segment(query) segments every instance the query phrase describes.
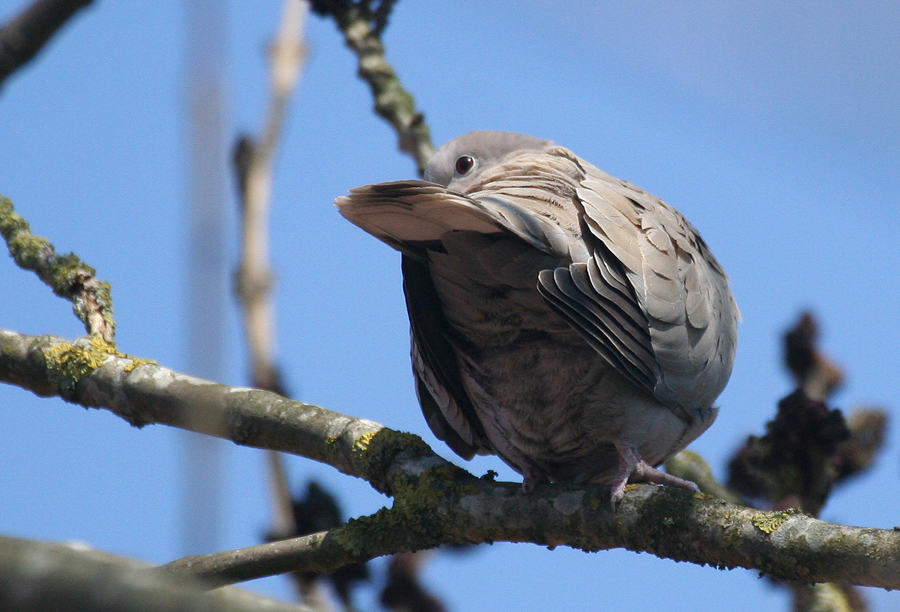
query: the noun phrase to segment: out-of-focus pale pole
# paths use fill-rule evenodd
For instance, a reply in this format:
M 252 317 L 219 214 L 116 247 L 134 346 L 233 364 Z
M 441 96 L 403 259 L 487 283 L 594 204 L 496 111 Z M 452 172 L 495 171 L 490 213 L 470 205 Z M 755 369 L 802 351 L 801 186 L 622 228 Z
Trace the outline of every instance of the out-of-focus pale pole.
M 227 209 L 229 200 L 225 98 L 226 14 L 228 3 L 221 0 L 185 0 L 185 64 L 184 72 L 187 110 L 188 198 L 187 310 L 185 339 L 187 371 L 202 378 L 223 381 L 225 367 L 226 307 L 230 294 L 229 275 L 226 256 Z M 187 432 L 184 437 L 181 512 L 181 541 L 185 554 L 205 553 L 220 548 L 224 497 L 224 444 L 220 439 Z

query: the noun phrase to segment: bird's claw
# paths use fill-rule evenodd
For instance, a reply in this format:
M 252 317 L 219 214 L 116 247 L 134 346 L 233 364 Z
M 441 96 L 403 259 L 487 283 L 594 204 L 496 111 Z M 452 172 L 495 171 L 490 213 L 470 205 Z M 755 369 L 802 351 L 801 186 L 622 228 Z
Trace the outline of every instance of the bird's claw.
M 699 488 L 695 483 L 664 472 L 648 464 L 641 456 L 635 447 L 620 449 L 620 468 L 611 489 L 611 504 L 613 511 L 624 496 L 626 486 L 629 482 L 634 483 L 642 482 L 661 485 L 666 485 L 684 489 L 699 493 Z

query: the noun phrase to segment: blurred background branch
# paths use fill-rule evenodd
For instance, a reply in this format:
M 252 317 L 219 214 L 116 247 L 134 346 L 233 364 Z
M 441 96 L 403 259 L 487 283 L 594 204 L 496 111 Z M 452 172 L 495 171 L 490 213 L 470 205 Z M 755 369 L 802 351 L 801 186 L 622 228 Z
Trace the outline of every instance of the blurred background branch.
M 0 608 L 6 612 L 208 612 L 260 612 L 313 612 L 309 608 L 287 604 L 250 592 L 228 587 L 208 593 L 208 585 L 184 576 L 177 577 L 161 573 L 149 574 L 147 564 L 94 550 L 82 544 L 60 544 L 0 536 Z
M 270 88 L 262 136 L 256 140 L 246 135 L 239 137 L 233 151 L 233 162 L 239 190 L 241 231 L 240 263 L 236 275 L 236 292 L 242 307 L 244 333 L 249 358 L 251 385 L 257 388 L 288 396 L 276 358 L 276 312 L 273 296 L 274 276 L 271 268 L 269 224 L 274 165 L 290 99 L 298 86 L 308 52 L 303 38 L 309 6 L 307 0 L 284 0 L 278 33 L 268 47 Z M 343 522 L 336 501 L 316 483 L 310 483 L 306 500 L 294 500 L 291 495 L 285 463 L 279 451 L 265 451 L 273 527 L 266 539 L 277 541 L 313 533 L 335 527 Z M 315 611 L 325 612 L 335 609 L 321 584 L 320 575 L 314 572 L 291 572 L 286 575 L 291 579 L 299 599 Z M 368 576 L 364 565 L 351 564 L 326 577 L 333 585 L 344 611 L 353 611 L 351 586 L 355 580 Z
M 276 314 L 272 298 L 273 280 L 269 252 L 269 214 L 275 156 L 289 98 L 297 85 L 307 51 L 302 36 L 308 5 L 307 0 L 285 0 L 279 32 L 269 49 L 270 69 L 270 94 L 263 135 L 258 140 L 244 135 L 235 144 L 233 158 L 241 203 L 241 261 L 237 275 L 237 292 L 241 303 L 251 367 L 251 385 L 288 396 L 280 369 L 276 363 Z M 376 109 L 396 130 L 403 150 L 413 156 L 421 171 L 433 151 L 421 114 L 415 114 L 413 98 L 403 91 L 395 74 L 385 60 L 380 38 L 394 2 L 382 1 L 374 8 L 367 2 L 353 6 L 333 2 L 326 11 L 337 21 L 347 37 L 348 44 L 359 56 L 360 76 L 368 82 L 376 98 Z M 267 538 L 272 541 L 311 534 L 339 526 L 344 522 L 336 499 L 317 482 L 310 482 L 305 498 L 292 499 L 284 461 L 278 452 L 266 451 L 274 528 Z M 348 564 L 328 576 L 309 571 L 290 573 L 301 601 L 318 610 L 331 610 L 332 604 L 322 582 L 330 583 L 342 609 L 348 612 L 354 610 L 352 587 L 370 576 L 365 564 Z M 412 612 L 443 609 L 437 598 L 429 594 L 417 578 L 425 555 L 408 555 L 389 562 L 389 579 L 381 600 L 388 609 Z
M 258 140 L 243 135 L 235 145 L 233 157 L 240 197 L 240 261 L 236 276 L 236 291 L 242 307 L 244 332 L 251 370 L 251 382 L 254 387 L 284 394 L 280 373 L 275 362 L 276 348 L 276 319 L 272 296 L 273 275 L 270 260 L 269 217 L 275 158 L 291 95 L 298 85 L 307 52 L 302 38 L 309 4 L 304 0 L 285 0 L 278 34 L 269 46 L 270 92 L 262 135 Z
M 0 89 L 9 76 L 29 62 L 61 27 L 81 9 L 91 4 L 93 0 L 36 0 L 15 17 L 0 27 Z
M 761 437 L 750 436 L 729 462 L 729 486 L 743 496 L 744 503 L 775 509 L 798 507 L 812 516 L 818 516 L 835 487 L 871 466 L 883 444 L 887 426 L 887 412 L 869 408 L 854 410 L 847 420 L 840 409 L 828 409 L 827 403 L 843 382 L 844 372 L 819 349 L 819 325 L 812 313 L 803 312 L 795 325 L 784 334 L 784 363 L 797 385 L 796 390 L 779 402 L 777 416 L 766 424 L 766 434 Z M 794 612 L 864 612 L 868 609 L 862 594 L 851 585 L 835 584 L 803 585 L 789 584 L 794 598 Z

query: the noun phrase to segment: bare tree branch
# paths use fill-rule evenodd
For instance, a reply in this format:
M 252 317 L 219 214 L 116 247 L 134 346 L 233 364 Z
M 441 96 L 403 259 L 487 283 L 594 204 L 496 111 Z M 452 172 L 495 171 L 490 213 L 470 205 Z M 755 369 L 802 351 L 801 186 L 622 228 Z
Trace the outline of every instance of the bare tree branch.
M 75 313 L 83 322 L 89 334 L 97 335 L 110 344 L 114 343 L 115 324 L 109 283 L 98 281 L 94 269 L 84 263 L 74 254 L 58 255 L 53 246 L 47 239 L 32 234 L 28 222 L 15 212 L 12 202 L 0 194 L 0 233 L 6 241 L 10 254 L 19 267 L 32 271 L 59 296 L 71 301 Z
M 393 506 L 320 535 L 227 553 L 243 568 L 239 571 L 214 554 L 211 574 L 218 580 L 246 579 L 252 558 L 277 547 L 265 571 L 275 573 L 291 570 L 333 571 L 343 565 L 392 553 L 433 547 L 448 542 L 530 542 L 547 546 L 566 545 L 588 551 L 618 548 L 648 552 L 661 557 L 724 568 L 739 567 L 757 569 L 787 581 L 847 583 L 900 589 L 900 531 L 851 527 L 824 522 L 794 510 L 766 512 L 735 505 L 701 494 L 653 485 L 631 486 L 614 514 L 608 507 L 609 487 L 547 485 L 526 496 L 519 485 L 478 479 L 437 456 L 417 437 L 260 390 L 229 388 L 116 354 L 98 354 L 87 339 L 71 342 L 48 336 L 36 337 L 0 330 L 0 381 L 91 407 L 107 408 L 137 426 L 159 422 L 222 437 L 243 445 L 282 450 L 329 464 L 346 473 L 364 478 L 377 489 L 396 498 Z M 197 411 L 208 418 L 186 418 Z M 298 542 L 299 549 L 284 549 Z M 62 373 L 60 363 L 69 363 Z
M 273 280 L 269 251 L 269 210 L 276 152 L 291 94 L 297 86 L 306 55 L 303 34 L 309 7 L 307 0 L 285 0 L 278 33 L 269 49 L 270 81 L 270 96 L 262 136 L 258 141 L 246 136 L 238 140 L 233 154 L 241 205 L 241 259 L 236 276 L 236 291 L 242 307 L 243 325 L 251 370 L 250 377 L 252 386 L 285 395 L 281 373 L 276 363 L 275 336 L 275 309 L 272 298 Z M 274 528 L 270 537 L 282 538 L 295 536 L 293 508 L 283 462 L 277 451 L 267 451 L 267 469 Z M 304 584 L 296 574 L 294 583 L 300 597 L 307 602 Z
M 36 0 L 25 10 L 0 28 L 0 86 L 12 74 L 32 59 L 55 33 L 79 10 L 90 4 L 93 0 Z
M 66 545 L 4 537 L 0 537 L 0 609 L 8 611 L 35 612 L 177 612 L 309 612 L 307 608 L 287 604 L 245 591 L 227 587 L 208 594 L 208 586 L 190 577 L 148 573 L 146 564 L 96 551 L 81 545 Z
M 595 486 L 582 489 L 550 485 L 526 496 L 515 483 L 494 483 L 469 477 L 463 487 L 446 486 L 451 480 L 423 472 L 420 477 L 430 482 L 414 483 L 423 497 L 430 491 L 433 499 L 398 500 L 394 507 L 353 521 L 330 532 L 222 553 L 179 560 L 164 567 L 170 571 L 201 576 L 217 583 L 244 580 L 296 569 L 297 565 L 326 573 L 346 564 L 382 555 L 436 546 L 448 542 L 531 542 L 546 546 L 567 545 L 590 552 L 618 548 L 647 552 L 666 558 L 725 568 L 742 567 L 761 570 L 781 578 L 806 582 L 840 579 L 851 583 L 891 588 L 900 583 L 899 534 L 891 530 L 866 529 L 826 523 L 799 512 L 763 512 L 684 491 L 647 485 L 631 487 L 614 515 L 608 508 L 608 487 Z
M 251 378 L 253 386 L 282 393 L 280 375 L 275 364 L 275 313 L 271 297 L 272 275 L 269 254 L 269 237 L 268 224 L 274 163 L 278 142 L 291 94 L 298 83 L 301 69 L 306 53 L 302 38 L 308 4 L 305 0 L 285 0 L 280 30 L 269 50 L 271 91 L 263 135 L 257 142 L 246 137 L 241 139 L 236 147 L 235 158 L 241 202 L 241 260 L 237 275 L 237 291 L 242 307 L 245 335 L 252 369 Z
M 374 472 L 360 452 L 380 434 L 379 442 L 399 436 L 426 450 L 427 446 L 414 436 L 393 432 L 371 421 L 357 419 L 308 404 L 292 401 L 270 392 L 246 388 L 233 388 L 175 372 L 148 362 L 109 351 L 102 344 L 83 338 L 70 342 L 54 336 L 30 336 L 0 330 L 0 380 L 28 389 L 42 396 L 56 396 L 84 406 L 108 409 L 136 427 L 157 423 L 169 425 L 227 439 L 246 446 L 290 452 L 328 464 L 347 474 L 364 478 L 382 491 L 387 485 L 382 474 Z
M 416 110 L 414 97 L 403 88 L 395 72 L 385 57 L 385 49 L 381 39 L 381 35 L 393 6 L 394 0 L 382 0 L 378 4 L 372 0 L 351 1 L 345 0 L 312 0 L 312 10 L 319 15 L 332 17 L 344 36 L 346 44 L 358 58 L 358 76 L 368 83 L 375 102 L 375 111 L 393 127 L 398 136 L 399 148 L 413 158 L 421 175 L 434 151 L 428 126 L 425 122 L 423 113 Z

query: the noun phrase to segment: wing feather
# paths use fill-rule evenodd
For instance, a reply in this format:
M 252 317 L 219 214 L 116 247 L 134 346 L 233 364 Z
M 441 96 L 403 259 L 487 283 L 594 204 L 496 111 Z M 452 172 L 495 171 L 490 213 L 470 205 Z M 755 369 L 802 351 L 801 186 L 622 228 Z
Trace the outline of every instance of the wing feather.
M 729 375 L 736 342 L 736 325 L 739 315 L 723 271 L 694 228 L 674 209 L 661 200 L 631 185 L 584 164 L 586 176 L 578 193 L 585 220 L 586 242 L 601 242 L 606 249 L 594 249 L 593 257 L 599 261 L 611 257 L 620 263 L 637 300 L 637 305 L 645 314 L 654 355 L 661 374 L 654 394 L 664 402 L 667 398 L 685 406 L 710 405 L 721 391 Z
M 469 460 L 475 453 L 482 454 L 489 451 L 490 446 L 485 435 L 483 427 L 462 384 L 458 363 L 451 344 L 451 334 L 441 313 L 440 303 L 426 265 L 404 254 L 402 261 L 404 290 L 411 327 L 411 352 L 418 396 L 427 423 L 435 436 L 444 441 L 458 454 Z

